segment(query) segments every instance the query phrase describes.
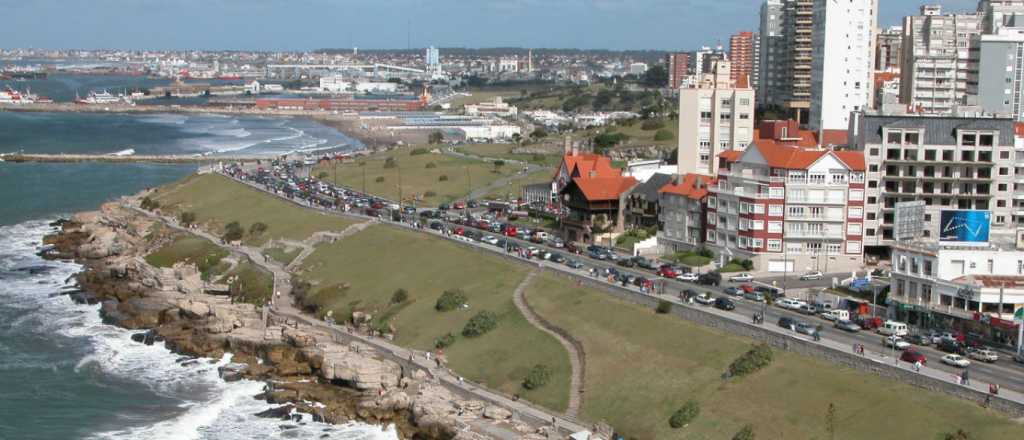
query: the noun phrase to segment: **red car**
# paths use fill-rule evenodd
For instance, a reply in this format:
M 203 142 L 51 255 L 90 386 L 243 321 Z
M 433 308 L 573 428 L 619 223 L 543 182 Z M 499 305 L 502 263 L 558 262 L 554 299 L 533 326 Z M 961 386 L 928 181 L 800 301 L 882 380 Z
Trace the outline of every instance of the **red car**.
M 749 284 L 744 284 L 738 287 L 744 292 L 742 293 L 753 293 L 755 290 L 753 286 Z
M 681 273 L 674 268 L 669 266 L 664 266 L 659 269 L 657 274 L 662 277 L 674 279 Z
M 504 230 L 504 235 L 505 235 L 509 237 L 514 237 L 517 235 L 517 231 L 516 227 L 512 226 L 506 226 Z
M 456 235 L 464 235 L 465 230 L 464 229 L 463 227 L 458 227 L 452 232 Z
M 900 355 L 900 360 L 909 363 L 914 363 L 919 362 L 923 365 L 927 365 L 927 360 L 925 356 L 919 352 L 912 350 L 906 350 Z
M 465 203 L 461 201 L 456 201 L 458 202 L 454 202 L 452 206 L 453 209 L 465 209 Z

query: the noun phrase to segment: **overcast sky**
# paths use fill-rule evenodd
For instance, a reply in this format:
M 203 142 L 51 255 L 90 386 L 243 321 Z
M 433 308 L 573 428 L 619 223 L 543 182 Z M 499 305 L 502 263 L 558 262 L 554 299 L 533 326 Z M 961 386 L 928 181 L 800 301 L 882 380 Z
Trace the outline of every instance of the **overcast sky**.
M 692 49 L 702 45 L 727 44 L 729 35 L 742 30 L 756 31 L 761 0 L 0 0 L 0 47 L 162 49 L 306 50 L 329 47 L 396 48 L 435 46 L 446 47 L 516 47 L 638 49 Z M 913 0 L 881 0 L 879 23 L 882 27 L 899 23 L 902 16 L 916 12 L 920 4 Z M 974 10 L 977 0 L 930 0 L 929 4 L 941 4 L 951 10 Z

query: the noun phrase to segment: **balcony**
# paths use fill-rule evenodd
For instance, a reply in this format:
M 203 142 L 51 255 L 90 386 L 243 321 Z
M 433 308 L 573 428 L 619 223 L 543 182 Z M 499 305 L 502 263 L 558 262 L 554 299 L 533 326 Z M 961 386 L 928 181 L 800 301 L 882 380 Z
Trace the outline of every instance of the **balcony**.
M 828 179 L 787 178 L 785 183 L 792 185 L 800 185 L 821 186 L 844 187 L 850 184 L 846 181 L 834 182 Z
M 808 214 L 798 215 L 787 214 L 785 217 L 785 220 L 804 221 L 811 221 L 834 222 L 845 222 L 846 219 L 842 216 L 812 215 Z
M 845 197 L 797 197 L 791 196 L 786 198 L 787 203 L 816 204 L 824 204 L 845 205 L 846 201 Z
M 814 239 L 837 240 L 843 240 L 845 237 L 842 231 L 797 230 L 795 231 L 786 231 L 784 235 L 784 239 Z

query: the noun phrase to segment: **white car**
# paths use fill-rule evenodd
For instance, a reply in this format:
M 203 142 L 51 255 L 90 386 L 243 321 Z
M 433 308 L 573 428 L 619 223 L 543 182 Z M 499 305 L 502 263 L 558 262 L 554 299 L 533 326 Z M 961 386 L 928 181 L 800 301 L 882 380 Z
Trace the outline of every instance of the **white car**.
M 893 335 L 887 337 L 883 339 L 883 345 L 886 347 L 894 347 L 898 350 L 905 350 L 910 348 L 911 344 L 898 336 Z
M 699 279 L 699 275 L 693 272 L 687 272 L 689 273 L 684 273 L 676 277 L 677 280 L 682 281 L 695 282 Z
M 947 354 L 941 358 L 941 362 L 949 365 L 961 368 L 965 368 L 970 365 L 970 361 L 962 356 L 955 354 Z
M 749 282 L 753 280 L 753 276 L 748 273 L 742 273 L 729 277 L 729 281 L 736 282 Z
M 987 349 L 968 349 L 967 356 L 972 359 L 981 361 L 991 363 L 998 361 L 999 357 L 995 351 Z
M 798 310 L 804 303 L 801 301 L 791 298 L 783 298 L 775 302 L 779 307 L 792 310 Z
M 484 237 L 481 241 L 490 244 L 495 245 L 498 243 L 498 239 L 493 236 L 489 235 Z
M 715 302 L 715 298 L 709 293 L 702 293 L 694 297 L 694 300 L 698 303 L 704 305 L 710 305 Z
M 824 278 L 823 273 L 819 271 L 811 271 L 813 272 L 808 272 L 800 276 L 800 280 L 820 280 Z

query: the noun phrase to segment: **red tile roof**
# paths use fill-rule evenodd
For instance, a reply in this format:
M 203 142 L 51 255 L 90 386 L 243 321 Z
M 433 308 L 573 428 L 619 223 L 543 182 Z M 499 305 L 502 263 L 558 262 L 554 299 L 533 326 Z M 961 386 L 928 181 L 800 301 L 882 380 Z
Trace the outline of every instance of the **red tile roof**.
M 579 188 L 588 201 L 595 201 L 618 200 L 621 194 L 636 185 L 637 181 L 634 177 L 613 176 L 615 177 L 596 177 L 592 178 L 584 177 L 577 177 L 572 180 Z
M 735 162 L 739 160 L 743 153 L 743 151 L 737 150 L 728 150 L 719 154 L 719 158 L 727 162 Z
M 866 169 L 865 158 L 863 152 L 857 151 L 833 151 L 833 154 L 841 161 L 848 166 L 851 170 L 858 171 L 865 171 Z
M 825 129 L 821 131 L 819 142 L 822 146 L 827 146 L 831 145 L 838 146 L 846 146 L 848 143 L 848 131 L 846 130 Z
M 710 176 L 688 173 L 677 183 L 673 182 L 666 185 L 659 189 L 659 193 L 669 193 L 687 197 L 696 200 L 703 199 L 708 193 L 707 187 L 713 183 L 714 179 Z
M 580 177 L 606 177 L 621 176 L 623 170 L 612 167 L 611 159 L 602 155 L 589 153 L 573 155 L 569 154 L 563 156 L 563 160 L 569 172 L 570 176 L 576 171 Z M 593 170 L 595 176 L 590 176 Z
M 980 283 L 983 287 L 992 288 L 996 288 L 1004 286 L 1008 288 L 1019 288 L 1024 287 L 1024 276 L 992 275 L 970 275 L 966 276 L 962 276 L 952 280 L 964 282 L 973 281 L 975 285 Z

